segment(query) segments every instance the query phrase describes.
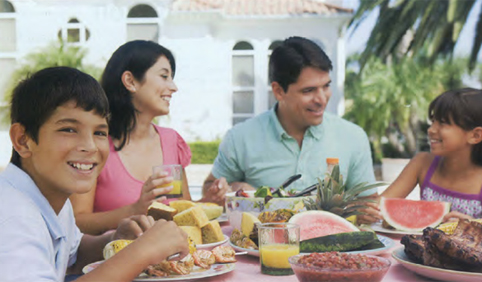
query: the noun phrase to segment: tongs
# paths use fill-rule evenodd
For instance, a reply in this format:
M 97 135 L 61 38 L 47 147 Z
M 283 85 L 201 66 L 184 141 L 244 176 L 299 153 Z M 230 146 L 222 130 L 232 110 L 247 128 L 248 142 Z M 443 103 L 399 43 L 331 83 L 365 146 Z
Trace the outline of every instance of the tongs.
M 317 187 L 318 183 L 314 184 L 304 189 L 293 196 L 291 197 L 298 197 L 308 194 L 317 189 Z
M 281 186 L 280 186 L 272 192 L 272 195 L 279 194 L 277 195 L 281 197 L 286 196 L 281 194 L 281 189 L 284 189 L 292 183 L 297 180 L 301 178 L 302 176 L 301 174 L 297 174 L 290 177 L 281 184 Z

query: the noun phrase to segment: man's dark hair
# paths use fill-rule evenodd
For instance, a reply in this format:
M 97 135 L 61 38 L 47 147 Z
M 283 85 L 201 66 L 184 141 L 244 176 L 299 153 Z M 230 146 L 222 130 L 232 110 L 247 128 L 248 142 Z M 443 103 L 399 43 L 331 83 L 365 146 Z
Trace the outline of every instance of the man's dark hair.
M 286 38 L 283 43 L 273 50 L 269 63 L 269 76 L 270 82 L 277 82 L 283 89 L 286 93 L 289 85 L 296 82 L 302 70 L 306 67 L 313 67 L 328 72 L 332 69 L 332 62 L 321 48 L 321 47 L 311 40 L 301 37 L 295 37 Z
M 36 142 L 38 143 L 38 136 L 40 128 L 51 116 L 57 108 L 71 101 L 75 101 L 77 106 L 87 111 L 94 111 L 101 116 L 107 118 L 109 111 L 108 100 L 100 84 L 91 76 L 73 68 L 67 67 L 53 67 L 40 70 L 19 83 L 15 88 L 12 93 L 10 112 L 11 123 L 19 123 L 25 127 L 26 134 Z M 15 150 L 12 151 L 11 163 L 21 167 L 20 156 Z

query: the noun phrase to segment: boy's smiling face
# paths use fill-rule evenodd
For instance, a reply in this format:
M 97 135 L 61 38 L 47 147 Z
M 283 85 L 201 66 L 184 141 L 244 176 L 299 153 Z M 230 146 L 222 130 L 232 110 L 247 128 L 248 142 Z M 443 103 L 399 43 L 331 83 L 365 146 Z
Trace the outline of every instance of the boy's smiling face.
M 96 181 L 107 159 L 109 153 L 108 132 L 107 120 L 93 111 L 88 112 L 77 106 L 75 102 L 69 102 L 56 109 L 50 117 L 39 129 L 38 143 L 26 136 L 27 151 L 22 154 L 22 165 L 27 173 L 31 176 L 44 195 L 55 209 L 56 204 L 51 201 L 60 201 L 74 193 L 84 193 L 89 191 L 96 185 Z M 58 203 L 61 207 L 64 203 Z

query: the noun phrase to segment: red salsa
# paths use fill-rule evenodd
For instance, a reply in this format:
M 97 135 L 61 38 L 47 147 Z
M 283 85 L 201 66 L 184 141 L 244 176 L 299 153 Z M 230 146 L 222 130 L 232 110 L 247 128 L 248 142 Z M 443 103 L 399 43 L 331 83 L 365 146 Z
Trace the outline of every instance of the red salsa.
M 373 257 L 366 256 L 358 254 L 351 254 L 336 252 L 328 252 L 326 253 L 314 253 L 301 257 L 298 262 L 299 263 L 307 266 L 324 268 L 332 270 L 343 270 L 347 269 L 358 270 L 365 270 L 378 268 L 384 266 L 384 263 L 380 261 Z

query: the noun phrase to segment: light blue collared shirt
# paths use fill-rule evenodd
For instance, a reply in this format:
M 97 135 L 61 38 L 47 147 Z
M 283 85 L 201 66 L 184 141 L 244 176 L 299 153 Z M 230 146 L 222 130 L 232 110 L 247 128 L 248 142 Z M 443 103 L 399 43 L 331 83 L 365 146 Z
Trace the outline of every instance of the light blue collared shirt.
M 65 274 L 68 267 L 75 263 L 82 234 L 75 224 L 75 220 L 70 200 L 67 200 L 58 216 L 28 174 L 16 166 L 10 163 L 0 175 L 0 281 L 64 281 Z
M 242 123 L 238 124 L 228 131 L 220 145 L 218 154 L 213 166 L 212 173 L 216 178 L 225 177 L 228 183 L 238 181 L 246 182 L 255 188 L 265 185 L 272 187 L 278 187 L 290 176 L 302 173 L 302 177 L 287 188 L 300 190 L 318 182 L 316 178 L 323 178 L 326 170 L 326 158 L 339 158 L 341 172 L 347 184 L 348 189 L 361 182 L 371 183 L 375 181 L 373 166 L 368 138 L 362 128 L 352 123 L 330 113 L 324 113 L 323 121 L 319 126 L 310 126 L 305 133 L 301 149 L 295 139 L 286 133 L 279 121 L 274 108 Z M 375 188 L 361 195 L 369 195 L 376 192 Z

